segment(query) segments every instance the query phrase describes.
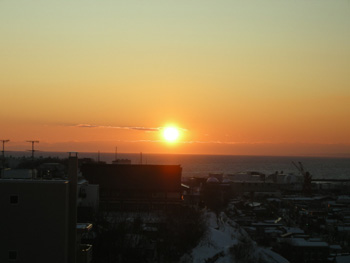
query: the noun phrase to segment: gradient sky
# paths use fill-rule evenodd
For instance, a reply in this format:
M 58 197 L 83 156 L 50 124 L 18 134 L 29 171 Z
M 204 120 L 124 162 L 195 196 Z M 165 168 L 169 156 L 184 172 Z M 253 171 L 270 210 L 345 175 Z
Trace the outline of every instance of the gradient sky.
M 105 1 L 78 0 L 74 1 L 44 1 L 0 0 L 0 139 L 11 139 L 6 146 L 8 150 L 27 150 L 30 146 L 25 140 L 39 140 L 38 149 L 46 151 L 100 151 L 113 152 L 116 145 L 121 152 L 276 155 L 319 155 L 350 154 L 350 1 L 315 0 L 285 1 L 270 0 L 260 1 L 209 0 L 163 1 Z M 160 128 L 171 124 L 182 129 L 178 143 L 170 144 L 163 141 Z

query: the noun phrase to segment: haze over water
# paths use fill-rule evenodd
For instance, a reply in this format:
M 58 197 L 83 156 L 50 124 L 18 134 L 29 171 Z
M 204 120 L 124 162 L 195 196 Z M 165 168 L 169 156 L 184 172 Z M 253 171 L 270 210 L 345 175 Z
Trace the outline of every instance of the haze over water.
M 302 162 L 305 170 L 310 172 L 315 179 L 350 179 L 350 158 L 311 157 L 304 157 L 290 156 L 286 157 L 280 156 L 240 156 L 218 155 L 195 155 L 173 154 L 141 154 L 130 154 L 120 153 L 116 156 L 120 159 L 130 159 L 133 164 L 140 164 L 142 159 L 142 164 L 158 164 L 181 165 L 183 169 L 182 173 L 183 177 L 192 177 L 190 176 L 206 177 L 210 173 L 221 173 L 228 174 L 243 171 L 256 171 L 264 173 L 267 175 L 278 171 L 282 171 L 287 174 L 290 173 L 299 174 L 298 170 L 292 163 Z M 67 158 L 68 154 L 60 152 L 38 152 L 36 156 Z M 115 158 L 115 154 L 109 153 L 100 153 L 100 161 L 111 163 Z M 98 153 L 79 153 L 79 158 L 93 158 L 96 162 L 98 158 Z M 14 152 L 7 154 L 14 156 L 25 156 L 29 157 L 31 153 L 25 152 Z

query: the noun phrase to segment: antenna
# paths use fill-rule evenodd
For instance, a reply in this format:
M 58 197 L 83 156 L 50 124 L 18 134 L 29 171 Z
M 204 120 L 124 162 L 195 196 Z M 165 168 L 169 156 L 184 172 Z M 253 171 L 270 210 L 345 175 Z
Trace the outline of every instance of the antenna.
M 34 152 L 38 150 L 36 150 L 34 149 L 34 145 L 35 143 L 39 143 L 39 141 L 33 141 L 35 140 L 31 141 L 26 141 L 32 144 L 32 149 L 27 151 L 31 151 L 32 153 L 32 160 L 34 160 Z
M 2 143 L 2 168 L 5 169 L 5 143 L 9 142 L 11 140 L 0 140 Z

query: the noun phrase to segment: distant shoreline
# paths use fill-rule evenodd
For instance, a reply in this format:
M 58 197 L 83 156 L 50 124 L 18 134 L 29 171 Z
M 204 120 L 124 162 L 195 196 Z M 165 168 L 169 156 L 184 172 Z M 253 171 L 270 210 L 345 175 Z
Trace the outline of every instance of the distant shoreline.
M 153 155 L 176 156 L 222 156 L 245 157 L 273 157 L 288 158 L 293 157 L 298 158 L 296 157 L 307 158 L 340 158 L 345 159 L 350 158 L 350 153 L 328 154 L 323 154 L 315 155 L 311 154 L 297 155 L 247 155 L 225 154 L 198 154 L 176 153 L 144 153 L 143 151 L 142 155 Z M 46 151 L 36 150 L 36 156 L 40 156 L 41 153 L 48 154 L 67 154 L 70 152 L 76 152 L 74 151 Z M 77 152 L 78 154 L 87 155 L 96 155 L 100 154 L 103 155 L 108 154 L 108 155 L 112 154 L 115 155 L 115 152 Z M 30 150 L 25 151 L 7 150 L 5 152 L 5 156 L 8 156 L 10 153 L 25 154 L 31 155 Z M 140 155 L 140 152 L 121 152 L 117 155 Z

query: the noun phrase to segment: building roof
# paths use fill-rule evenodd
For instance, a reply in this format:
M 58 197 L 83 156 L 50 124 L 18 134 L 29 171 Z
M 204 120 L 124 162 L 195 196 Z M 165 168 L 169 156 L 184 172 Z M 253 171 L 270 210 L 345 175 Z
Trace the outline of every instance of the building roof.
M 320 241 L 311 242 L 306 240 L 303 238 L 292 238 L 289 240 L 292 245 L 300 247 L 329 247 L 328 243 Z
M 219 180 L 217 178 L 213 177 L 209 177 L 206 182 L 207 183 L 219 183 Z
M 92 224 L 90 223 L 77 223 L 76 226 L 77 231 L 80 232 L 88 231 L 92 229 Z
M 35 184 L 66 184 L 70 181 L 66 180 L 51 180 L 27 179 L 0 179 L 0 183 L 12 183 L 14 184 L 18 183 Z

